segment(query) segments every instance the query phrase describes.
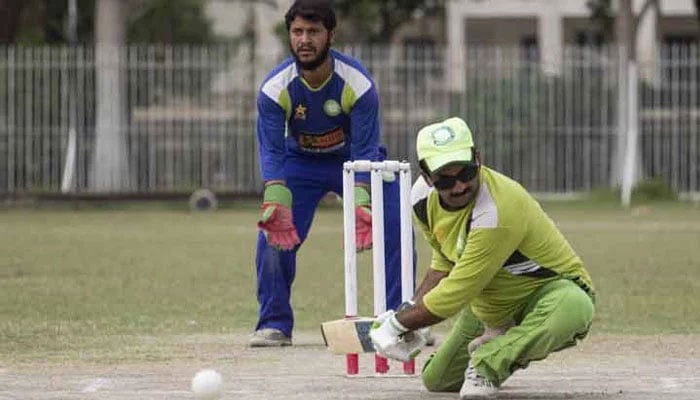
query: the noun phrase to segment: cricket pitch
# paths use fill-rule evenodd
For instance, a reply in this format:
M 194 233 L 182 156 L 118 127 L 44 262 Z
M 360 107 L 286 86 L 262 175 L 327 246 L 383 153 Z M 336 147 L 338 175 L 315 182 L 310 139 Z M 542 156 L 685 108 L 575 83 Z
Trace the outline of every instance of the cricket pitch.
M 107 365 L 91 362 L 56 364 L 38 362 L 16 366 L 0 363 L 0 399 L 70 400 L 75 399 L 161 399 L 173 400 L 194 398 L 189 388 L 191 378 L 200 368 L 214 368 L 223 375 L 225 392 L 223 399 L 284 400 L 349 399 L 381 400 L 458 399 L 457 393 L 429 393 L 423 387 L 419 376 L 397 378 L 347 378 L 344 374 L 344 357 L 330 354 L 323 346 L 322 338 L 315 332 L 301 332 L 296 335 L 294 347 L 253 349 L 246 347 L 248 335 L 188 336 L 182 338 L 181 350 L 166 361 L 112 362 Z M 540 399 L 691 400 L 700 399 L 700 346 L 700 335 L 666 335 L 644 336 L 592 335 L 578 346 L 550 356 L 547 360 L 532 363 L 527 369 L 516 372 L 502 387 L 496 399 Z M 360 355 L 361 374 L 371 374 L 373 363 L 372 355 Z M 400 363 L 391 363 L 391 374 L 400 374 Z M 430 348 L 418 359 L 417 368 L 421 366 Z

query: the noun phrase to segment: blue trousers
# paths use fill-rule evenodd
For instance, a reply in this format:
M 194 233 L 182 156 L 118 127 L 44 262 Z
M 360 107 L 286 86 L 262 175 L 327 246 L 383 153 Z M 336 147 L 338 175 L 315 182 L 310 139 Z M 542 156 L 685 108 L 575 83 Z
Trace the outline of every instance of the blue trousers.
M 259 318 L 255 329 L 277 328 L 291 338 L 294 322 L 293 311 L 290 304 L 291 288 L 295 276 L 297 252 L 300 246 L 290 251 L 278 251 L 268 245 L 263 233 L 259 232 L 257 241 L 256 258 L 257 280 L 257 298 L 260 305 Z M 287 184 L 293 196 L 292 212 L 294 225 L 303 244 L 309 232 L 317 206 L 327 192 L 342 193 L 342 161 L 313 158 L 288 158 L 285 167 Z M 387 309 L 396 309 L 401 302 L 400 207 L 398 174 L 393 182 L 384 182 L 384 226 Z M 343 264 L 336 265 L 342 276 Z M 413 269 L 415 278 L 415 247 Z M 344 296 L 341 291 L 337 296 Z

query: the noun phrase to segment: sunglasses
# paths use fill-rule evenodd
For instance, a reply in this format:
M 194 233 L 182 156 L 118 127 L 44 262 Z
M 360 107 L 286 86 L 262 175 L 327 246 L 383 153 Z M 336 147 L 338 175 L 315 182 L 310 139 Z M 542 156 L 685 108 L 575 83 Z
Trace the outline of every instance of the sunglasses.
M 467 182 L 473 179 L 477 174 L 479 170 L 479 164 L 475 165 L 465 165 L 456 175 L 452 176 L 438 175 L 438 178 L 433 180 L 432 181 L 434 187 L 439 190 L 447 190 L 452 188 L 456 185 L 457 181 L 463 182 Z

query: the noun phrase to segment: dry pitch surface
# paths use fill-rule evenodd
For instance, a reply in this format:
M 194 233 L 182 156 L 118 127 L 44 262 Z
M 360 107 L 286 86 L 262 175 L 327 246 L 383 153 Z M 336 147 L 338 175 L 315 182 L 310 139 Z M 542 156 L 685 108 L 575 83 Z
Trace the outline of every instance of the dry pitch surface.
M 224 399 L 365 399 L 369 400 L 396 399 L 408 400 L 427 399 L 457 399 L 454 393 L 429 393 L 422 386 L 419 377 L 349 378 L 344 376 L 344 359 L 330 354 L 322 346 L 319 334 L 310 332 L 297 334 L 294 347 L 278 349 L 250 349 L 245 346 L 248 336 L 188 336 L 182 338 L 181 353 L 172 354 L 172 361 L 116 364 L 101 366 L 84 362 L 61 365 L 38 363 L 16 367 L 0 364 L 0 399 L 194 399 L 189 388 L 190 378 L 200 368 L 214 368 L 222 373 L 225 383 Z M 496 399 L 577 399 L 654 400 L 659 399 L 700 400 L 700 335 L 630 336 L 594 335 L 576 347 L 551 356 L 547 360 L 531 364 L 528 369 L 519 371 L 506 383 Z M 361 359 L 362 374 L 371 374 L 372 358 L 364 355 Z M 393 370 L 400 370 L 399 363 L 391 365 Z

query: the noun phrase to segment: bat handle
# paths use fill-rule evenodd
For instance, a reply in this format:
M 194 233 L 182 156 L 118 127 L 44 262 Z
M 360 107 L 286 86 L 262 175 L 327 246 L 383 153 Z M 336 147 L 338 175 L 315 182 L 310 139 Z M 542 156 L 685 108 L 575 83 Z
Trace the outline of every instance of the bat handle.
M 359 355 L 357 354 L 347 354 L 346 357 L 346 373 L 349 375 L 357 375 L 359 372 Z

